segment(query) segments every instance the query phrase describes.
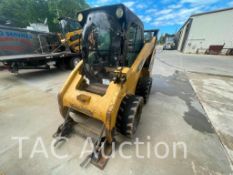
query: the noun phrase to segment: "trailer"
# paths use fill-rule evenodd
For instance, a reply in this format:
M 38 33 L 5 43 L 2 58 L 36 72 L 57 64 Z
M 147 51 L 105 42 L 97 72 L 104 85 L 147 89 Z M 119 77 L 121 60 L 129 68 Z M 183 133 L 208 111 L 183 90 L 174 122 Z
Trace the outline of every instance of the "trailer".
M 0 61 L 9 71 L 14 72 L 18 72 L 19 69 L 49 69 L 51 65 L 49 63 L 53 62 L 56 67 L 61 68 L 73 68 L 74 59 L 80 58 L 80 53 L 72 53 L 69 48 L 62 44 L 60 39 L 58 35 L 54 33 L 33 31 L 19 28 L 0 25 Z

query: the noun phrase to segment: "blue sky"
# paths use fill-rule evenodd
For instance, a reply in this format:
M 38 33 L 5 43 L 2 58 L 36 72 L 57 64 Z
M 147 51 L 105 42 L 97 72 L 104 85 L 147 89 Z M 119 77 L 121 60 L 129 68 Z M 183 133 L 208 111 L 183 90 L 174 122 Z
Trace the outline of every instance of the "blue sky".
M 190 15 L 198 13 L 203 12 L 211 11 L 219 9 L 233 7 L 233 0 L 87 0 L 87 3 L 92 7 L 119 3 L 123 3 L 127 6 L 139 16 L 144 23 L 145 29 L 149 29 L 160 28 L 160 34 L 165 33 L 174 33 L 179 30 L 179 29 L 189 17 Z

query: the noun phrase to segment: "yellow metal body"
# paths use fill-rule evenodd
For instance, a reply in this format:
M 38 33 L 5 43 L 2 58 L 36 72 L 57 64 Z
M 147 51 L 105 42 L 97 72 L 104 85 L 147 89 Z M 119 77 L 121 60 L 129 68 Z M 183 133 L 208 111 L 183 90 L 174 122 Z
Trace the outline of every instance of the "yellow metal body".
M 107 89 L 105 94 L 103 96 L 92 93 L 85 91 L 79 90 L 79 87 L 83 80 L 85 81 L 83 76 L 81 72 L 83 65 L 83 61 L 80 61 L 79 63 L 69 76 L 60 92 L 59 92 L 58 96 L 60 111 L 63 117 L 65 117 L 68 108 L 71 108 L 88 116 L 94 118 L 103 122 L 107 131 L 111 132 L 114 127 L 115 129 L 116 120 L 119 108 L 123 98 L 128 94 L 135 94 L 135 90 L 137 85 L 138 79 L 145 74 L 149 75 L 152 67 L 155 51 L 156 39 L 154 36 L 151 41 L 144 44 L 144 46 L 138 55 L 131 67 L 123 67 L 122 73 L 126 75 L 126 82 L 123 84 L 117 84 L 111 81 Z M 150 58 L 150 68 L 145 70 L 143 67 L 145 63 Z
M 69 47 L 72 51 L 76 53 L 80 53 L 82 48 L 81 41 L 81 40 L 82 29 L 78 30 L 72 32 L 69 32 L 65 34 L 65 40 L 67 43 Z M 72 40 L 71 38 L 77 35 L 81 36 L 79 38 L 81 39 L 78 39 Z

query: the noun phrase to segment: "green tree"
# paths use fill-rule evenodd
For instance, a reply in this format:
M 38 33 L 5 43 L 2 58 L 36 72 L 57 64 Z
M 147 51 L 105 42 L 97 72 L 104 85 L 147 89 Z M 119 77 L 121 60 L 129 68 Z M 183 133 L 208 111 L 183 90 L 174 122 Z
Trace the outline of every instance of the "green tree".
M 30 20 L 30 15 L 29 17 L 30 11 L 30 1 L 28 0 L 22 0 L 18 1 L 12 0 L 9 0 L 5 1 L 1 1 L 0 4 L 0 15 L 1 17 L 6 19 L 10 21 L 15 25 L 19 27 L 24 27 L 29 24 Z
M 52 31 L 57 31 L 58 29 L 58 18 L 64 16 L 74 18 L 76 18 L 76 13 L 81 10 L 88 8 L 89 8 L 89 5 L 84 1 L 86 0 L 48 0 L 48 3 L 49 11 L 51 15 L 49 19 L 49 21 L 51 28 Z
M 59 31 L 58 24 L 58 17 L 63 16 L 68 16 L 74 18 L 76 17 L 76 12 L 78 11 L 89 7 L 85 0 L 6 0 L 0 0 L 0 15 L 1 19 L 0 20 L 7 20 L 11 21 L 14 26 L 21 27 L 25 27 L 29 25 L 31 23 L 43 23 L 46 18 L 47 18 L 50 31 Z
M 165 42 L 165 39 L 166 33 L 165 35 L 163 34 L 162 34 L 159 39 L 159 43 L 162 44 L 166 43 Z

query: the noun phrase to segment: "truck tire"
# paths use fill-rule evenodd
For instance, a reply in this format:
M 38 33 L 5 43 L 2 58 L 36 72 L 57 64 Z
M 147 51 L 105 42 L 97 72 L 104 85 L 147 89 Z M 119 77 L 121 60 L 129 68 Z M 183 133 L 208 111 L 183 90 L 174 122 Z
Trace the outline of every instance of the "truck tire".
M 144 101 L 144 103 L 145 105 L 148 101 L 149 95 L 151 90 L 152 84 L 152 78 L 150 77 L 141 77 L 138 82 L 136 89 L 135 95 L 143 97 Z
M 63 60 L 57 60 L 55 64 L 55 67 L 58 69 L 62 70 L 66 70 L 66 66 Z
M 11 73 L 18 73 L 19 70 L 18 65 L 16 62 L 12 62 L 14 63 L 11 63 L 9 70 Z
M 116 123 L 116 127 L 119 132 L 123 135 L 127 137 L 131 138 L 133 137 L 135 133 L 141 117 L 141 115 L 143 104 L 143 98 L 138 96 L 130 95 L 128 95 L 124 97 L 120 106 Z
M 80 59 L 79 57 L 74 57 L 70 59 L 69 63 L 69 67 L 71 70 L 75 68 L 78 63 L 79 63 Z

